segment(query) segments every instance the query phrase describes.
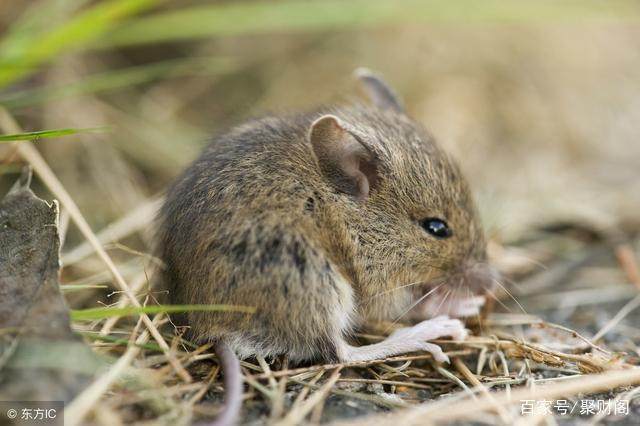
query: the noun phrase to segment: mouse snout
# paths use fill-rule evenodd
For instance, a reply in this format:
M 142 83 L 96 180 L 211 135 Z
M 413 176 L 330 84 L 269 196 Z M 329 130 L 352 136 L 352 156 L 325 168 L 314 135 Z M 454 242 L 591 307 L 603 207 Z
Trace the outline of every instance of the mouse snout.
M 492 294 L 493 288 L 498 282 L 498 273 L 493 267 L 485 262 L 475 261 L 467 261 L 457 267 L 443 280 L 436 285 L 432 283 L 432 288 L 423 295 L 417 309 L 423 316 L 434 317 L 441 315 L 448 315 L 454 317 L 468 317 L 479 315 L 480 311 L 486 300 L 486 296 Z
M 497 270 L 489 264 L 485 262 L 472 261 L 468 261 L 461 266 L 460 274 L 462 278 L 463 286 L 473 294 L 478 295 L 484 294 L 488 291 L 492 291 L 499 279 L 499 274 Z

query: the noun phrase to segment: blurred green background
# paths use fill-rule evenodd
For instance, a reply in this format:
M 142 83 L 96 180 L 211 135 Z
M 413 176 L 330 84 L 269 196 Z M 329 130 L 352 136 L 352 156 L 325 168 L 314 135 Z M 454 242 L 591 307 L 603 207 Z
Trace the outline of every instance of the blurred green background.
M 27 131 L 108 126 L 107 131 L 39 140 L 36 144 L 95 230 L 100 230 L 161 194 L 173 177 L 189 163 L 212 136 L 250 117 L 269 112 L 311 108 L 317 104 L 348 102 L 360 96 L 351 74 L 362 65 L 381 72 L 403 97 L 412 116 L 424 124 L 460 162 L 471 181 L 491 236 L 501 241 L 515 240 L 530 227 L 552 221 L 579 220 L 605 227 L 640 221 L 640 4 L 634 1 L 373 1 L 305 1 L 13 0 L 0 2 L 0 106 Z M 10 144 L 0 144 L 0 186 L 3 193 L 14 180 L 22 163 Z M 148 240 L 143 231 L 126 242 L 145 252 Z M 69 252 L 82 238 L 70 227 L 64 251 Z M 148 225 L 153 215 L 144 213 Z

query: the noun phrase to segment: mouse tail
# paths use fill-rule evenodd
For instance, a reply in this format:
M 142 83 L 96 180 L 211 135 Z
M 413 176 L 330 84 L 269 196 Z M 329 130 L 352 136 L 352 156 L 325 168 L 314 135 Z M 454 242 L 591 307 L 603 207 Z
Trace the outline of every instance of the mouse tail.
M 223 408 L 221 412 L 215 420 L 208 426 L 232 426 L 238 424 L 240 410 L 242 405 L 242 388 L 243 382 L 239 359 L 232 349 L 225 342 L 219 341 L 214 346 L 215 352 L 220 364 L 221 369 L 224 375 L 224 380 L 225 394 Z

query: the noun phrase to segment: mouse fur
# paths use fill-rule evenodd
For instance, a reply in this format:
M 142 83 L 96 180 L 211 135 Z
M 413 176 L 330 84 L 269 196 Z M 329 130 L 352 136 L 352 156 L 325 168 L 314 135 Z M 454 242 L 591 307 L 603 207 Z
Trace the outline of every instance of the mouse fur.
M 287 355 L 292 361 L 313 360 L 335 361 L 341 358 L 341 339 L 348 339 L 354 328 L 369 320 L 396 320 L 426 304 L 419 299 L 429 291 L 430 312 L 424 311 L 426 317 L 446 312 L 446 303 L 478 294 L 491 285 L 493 275 L 487 264 L 484 236 L 470 189 L 457 164 L 422 126 L 407 116 L 398 104 L 377 102 L 372 105 L 357 104 L 323 108 L 304 113 L 260 118 L 245 123 L 216 138 L 170 187 L 158 218 L 160 256 L 164 261 L 171 304 L 220 304 L 256 307 L 254 315 L 231 312 L 188 312 L 182 319 L 194 341 L 223 341 L 240 357 Z M 451 238 L 437 240 L 420 226 L 424 218 L 443 218 L 452 230 Z M 336 146 L 349 137 L 348 147 L 336 155 Z

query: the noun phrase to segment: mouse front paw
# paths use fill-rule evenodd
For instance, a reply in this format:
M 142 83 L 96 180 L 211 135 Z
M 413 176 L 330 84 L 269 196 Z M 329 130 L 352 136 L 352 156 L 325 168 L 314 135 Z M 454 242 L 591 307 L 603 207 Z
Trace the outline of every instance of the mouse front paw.
M 486 300 L 484 296 L 472 296 L 474 297 L 460 298 L 451 298 L 444 305 L 440 300 L 433 298 L 421 305 L 420 309 L 422 317 L 430 317 L 444 314 L 452 317 L 461 318 L 470 317 L 479 315 L 481 310 L 484 305 Z
M 486 300 L 484 296 L 476 296 L 467 298 L 456 301 L 451 308 L 451 315 L 455 317 L 469 317 L 479 315 L 481 310 L 484 305 Z
M 392 333 L 389 337 L 390 340 L 401 342 L 405 344 L 413 344 L 416 350 L 423 350 L 432 353 L 437 362 L 448 362 L 448 358 L 439 346 L 427 341 L 449 336 L 456 340 L 463 340 L 468 336 L 468 331 L 460 320 L 456 319 L 452 319 L 446 316 L 440 316 L 432 319 L 423 321 L 411 327 L 399 329 Z

